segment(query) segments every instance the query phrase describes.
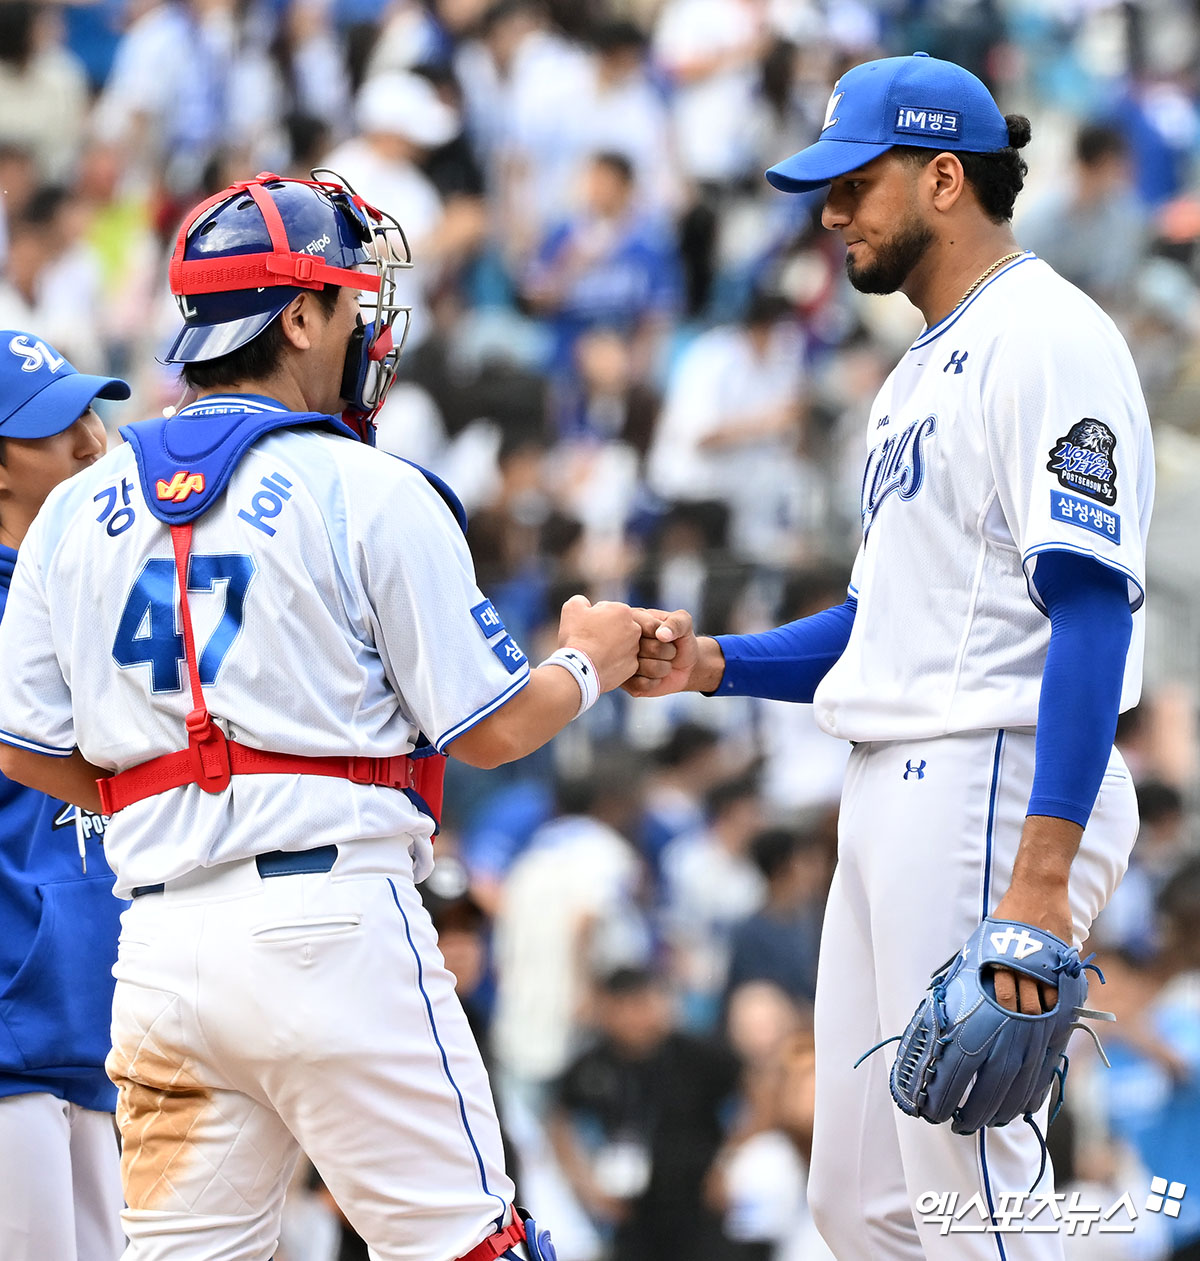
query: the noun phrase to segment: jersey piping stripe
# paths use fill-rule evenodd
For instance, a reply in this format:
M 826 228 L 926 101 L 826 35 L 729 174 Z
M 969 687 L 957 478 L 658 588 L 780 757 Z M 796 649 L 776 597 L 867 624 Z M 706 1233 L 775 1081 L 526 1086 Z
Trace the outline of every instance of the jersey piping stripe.
M 498 1230 L 508 1209 L 508 1203 L 489 1189 L 482 1156 L 471 1129 L 466 1110 L 465 1099 L 451 1072 L 447 1054 L 437 1029 L 431 1001 L 424 985 L 422 960 L 413 940 L 408 918 L 400 902 L 394 882 L 389 877 L 388 882 L 394 901 L 403 921 L 407 940 L 416 963 L 418 987 L 425 1004 L 434 1040 L 440 1054 L 444 1073 L 456 1096 L 461 1120 L 472 1149 L 479 1174 L 481 1186 L 485 1194 L 499 1202 L 501 1213 L 494 1224 Z
M 224 401 L 210 403 L 206 400 L 201 404 L 192 406 L 176 414 L 176 418 L 181 418 L 219 414 L 243 414 L 252 415 L 282 412 L 283 409 L 268 407 L 250 403 Z
M 215 408 L 228 408 L 248 413 L 265 412 L 283 412 L 287 410 L 280 404 L 266 396 L 250 395 L 211 395 L 195 401 L 179 410 L 177 416 L 184 416 L 196 413 L 203 413 Z
M 526 666 L 525 673 L 512 684 L 508 689 L 450 729 L 433 743 L 439 752 L 445 753 L 446 745 L 481 721 L 527 684 L 530 677 L 530 671 Z
M 987 820 L 986 826 L 981 919 L 985 918 L 991 911 L 990 901 L 995 817 L 999 788 L 1001 762 L 1006 732 L 1002 729 L 997 734 L 992 767 Z M 979 1160 L 984 1192 L 991 1221 L 996 1224 L 995 1209 L 987 1161 L 986 1146 L 986 1128 L 979 1131 Z M 997 1232 L 993 1235 L 998 1250 L 1000 1261 L 1008 1261 L 1001 1235 Z
M 1138 597 L 1135 602 L 1131 602 L 1131 612 L 1137 612 L 1143 605 L 1145 598 L 1143 585 L 1133 571 L 1116 561 L 1101 556 L 1086 548 L 1075 547 L 1065 543 L 1055 541 L 1033 547 L 1022 556 L 1022 563 L 1031 599 L 1040 612 L 1045 613 L 1046 609 L 1038 597 L 1029 567 L 1029 561 L 1040 554 L 1051 551 L 1060 551 L 1091 558 L 1112 571 L 1120 574 L 1137 589 Z
M 74 753 L 74 748 L 63 750 L 52 746 L 48 746 L 0 728 L 0 742 L 40 754 L 57 758 L 68 758 Z
M 1011 271 L 1027 262 L 1036 261 L 1037 256 L 1031 253 L 1027 253 L 1002 269 L 986 282 L 968 301 L 945 317 L 937 324 L 920 335 L 910 348 L 908 353 L 927 345 L 950 329 L 970 308 L 988 288 Z
M 990 912 L 991 877 L 993 860 L 993 847 L 995 816 L 999 787 L 1000 766 L 1005 737 L 1005 732 L 1002 728 L 997 734 L 992 766 L 985 840 L 985 850 L 980 919 L 985 918 Z
M 988 1170 L 986 1148 L 986 1137 L 987 1131 L 985 1127 L 979 1131 L 979 1157 L 985 1194 L 992 1223 L 996 1224 L 994 1206 L 990 1178 Z M 999 1255 L 1000 1261 L 1007 1261 L 1007 1256 L 1001 1235 L 998 1229 L 993 1235 Z

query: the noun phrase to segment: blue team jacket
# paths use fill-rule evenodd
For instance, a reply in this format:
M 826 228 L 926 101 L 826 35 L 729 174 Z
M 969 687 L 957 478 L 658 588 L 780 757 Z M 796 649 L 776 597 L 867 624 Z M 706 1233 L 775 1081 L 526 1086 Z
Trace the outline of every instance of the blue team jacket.
M 44 1091 L 91 1110 L 114 1111 L 117 1092 L 102 1069 L 110 1044 L 110 1021 L 120 912 L 127 904 L 112 896 L 114 878 L 103 855 L 103 819 L 0 777 L 0 1097 Z M 0 545 L 0 614 L 2 618 L 16 559 L 16 551 Z M 77 843 L 76 817 L 83 814 L 88 875 L 84 876 Z

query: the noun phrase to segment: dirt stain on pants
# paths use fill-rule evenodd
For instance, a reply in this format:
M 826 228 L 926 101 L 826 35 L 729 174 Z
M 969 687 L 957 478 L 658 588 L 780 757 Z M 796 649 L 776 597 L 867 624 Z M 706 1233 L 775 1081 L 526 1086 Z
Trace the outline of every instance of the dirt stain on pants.
M 126 1201 L 130 1209 L 163 1209 L 171 1206 L 186 1207 L 189 1196 L 183 1188 L 194 1169 L 196 1152 L 191 1135 L 211 1107 L 211 1091 L 198 1083 L 180 1063 L 144 1041 L 132 1057 L 123 1047 L 113 1047 L 104 1067 L 118 1089 L 117 1120 L 122 1138 L 121 1174 Z

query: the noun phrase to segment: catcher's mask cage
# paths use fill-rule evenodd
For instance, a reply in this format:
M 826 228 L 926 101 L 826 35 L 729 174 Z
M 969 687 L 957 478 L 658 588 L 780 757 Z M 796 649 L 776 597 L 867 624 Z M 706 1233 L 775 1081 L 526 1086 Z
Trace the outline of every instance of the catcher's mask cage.
M 345 180 L 326 168 L 314 168 L 311 180 L 288 179 L 269 172 L 235 183 L 197 206 L 182 223 L 169 267 L 170 286 L 185 322 L 163 362 L 198 363 L 222 357 L 252 341 L 304 290 L 321 290 L 327 283 L 357 290 L 360 309 L 358 326 L 349 344 L 341 390 L 355 420 L 368 420 L 378 411 L 395 377 L 397 363 L 407 338 L 412 308 L 397 302 L 397 275 L 413 266 L 407 238 L 395 217 L 366 203 Z M 398 340 L 392 327 L 401 315 L 404 323 Z

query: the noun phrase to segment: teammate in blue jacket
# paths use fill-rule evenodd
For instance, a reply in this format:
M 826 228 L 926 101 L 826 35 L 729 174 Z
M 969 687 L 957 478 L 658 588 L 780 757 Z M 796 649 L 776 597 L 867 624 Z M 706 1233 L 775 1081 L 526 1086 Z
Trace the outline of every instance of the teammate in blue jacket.
M 6 1261 L 113 1261 L 121 1251 L 119 1155 L 113 1117 L 117 1092 L 104 1073 L 121 902 L 113 897 L 113 876 L 103 856 L 103 818 L 0 777 L 0 1101 L 0 1256 Z M 4 611 L 19 546 L 50 489 L 98 460 L 107 447 L 104 429 L 91 404 L 96 397 L 127 399 L 130 388 L 120 380 L 79 374 L 54 349 L 30 333 L 0 330 L 0 618 Z

